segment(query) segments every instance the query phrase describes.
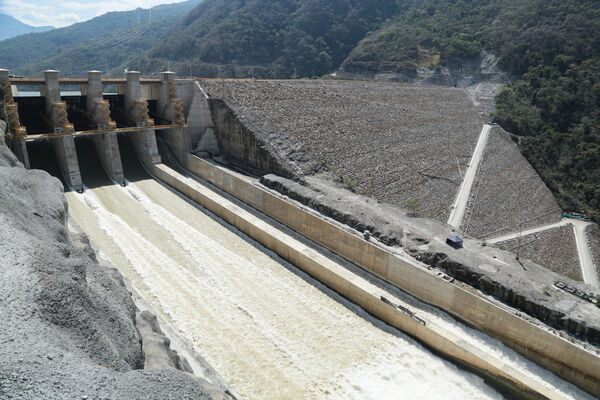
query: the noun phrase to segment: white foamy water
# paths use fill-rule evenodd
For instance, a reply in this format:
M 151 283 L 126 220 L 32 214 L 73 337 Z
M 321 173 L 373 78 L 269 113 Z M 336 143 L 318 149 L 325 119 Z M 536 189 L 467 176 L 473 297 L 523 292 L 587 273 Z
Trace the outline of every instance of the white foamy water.
M 365 314 L 362 310 L 334 295 L 310 278 L 275 260 L 153 180 L 143 180 L 124 187 L 108 186 L 88 190 L 83 194 L 67 193 L 70 214 L 102 250 L 103 255 L 116 265 L 142 295 L 246 399 L 393 399 L 405 397 L 435 399 L 497 399 L 502 397 L 480 379 L 433 355 L 413 340 Z M 538 379 L 582 399 L 582 393 L 482 334 L 457 324 L 445 314 L 423 305 L 424 315 L 475 343 L 480 343 Z

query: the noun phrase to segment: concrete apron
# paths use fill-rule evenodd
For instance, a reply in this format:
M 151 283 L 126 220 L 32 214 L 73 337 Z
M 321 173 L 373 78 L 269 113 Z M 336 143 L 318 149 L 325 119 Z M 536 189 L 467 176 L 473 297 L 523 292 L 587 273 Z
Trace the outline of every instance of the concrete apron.
M 499 359 L 486 353 L 437 325 L 409 315 L 397 307 L 382 300 L 378 288 L 290 236 L 282 232 L 192 179 L 184 176 L 162 164 L 153 165 L 152 172 L 155 176 L 217 215 L 274 252 L 348 299 L 383 321 L 417 339 L 442 355 L 495 380 L 522 397 L 541 399 L 563 399 L 561 395 L 549 389 L 509 366 Z

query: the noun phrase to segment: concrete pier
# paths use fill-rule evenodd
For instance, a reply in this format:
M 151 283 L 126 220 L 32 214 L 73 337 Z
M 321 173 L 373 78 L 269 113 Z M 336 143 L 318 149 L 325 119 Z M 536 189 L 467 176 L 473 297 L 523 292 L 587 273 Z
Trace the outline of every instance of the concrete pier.
M 74 132 L 74 126 L 69 122 L 67 112 L 66 103 L 61 100 L 60 90 L 58 76 L 59 72 L 54 70 L 46 70 L 44 73 L 44 85 L 40 87 L 42 95 L 45 99 L 46 114 L 52 124 L 55 133 L 61 133 Z M 77 156 L 76 149 L 73 136 L 68 135 L 49 139 L 55 152 L 59 166 L 66 183 L 73 189 L 79 191 L 83 190 L 83 186 Z
M 100 71 L 90 71 L 88 74 L 87 97 L 87 103 L 86 105 L 88 114 L 95 123 L 94 129 L 105 129 L 116 128 L 116 124 L 110 118 L 109 102 L 103 99 L 103 91 Z M 121 184 L 125 182 L 116 133 L 110 131 L 104 134 L 96 135 L 91 136 L 100 160 L 105 170 L 113 180 Z
M 174 72 L 163 72 L 161 85 L 159 89 L 157 108 L 158 114 L 167 120 L 177 124 L 181 124 L 185 123 L 184 109 L 182 101 L 176 95 L 176 89 L 175 76 Z M 158 131 L 162 138 L 165 139 L 170 149 L 176 158 L 180 163 L 184 162 L 185 155 L 192 150 L 190 135 L 188 127 L 181 127 Z
M 188 124 L 190 128 L 190 133 L 192 141 L 192 145 L 196 152 L 206 152 L 214 155 L 219 154 L 219 146 L 216 136 L 214 123 L 208 102 L 208 97 L 198 82 L 194 81 L 192 85 L 192 92 L 188 114 Z
M 7 124 L 7 132 L 10 136 L 10 139 L 6 141 L 17 157 L 28 170 L 30 168 L 29 159 L 26 144 L 23 137 L 26 133 L 26 129 L 21 126 L 18 110 L 18 105 L 14 101 L 12 87 L 9 78 L 9 71 L 4 69 L 0 69 L 0 85 L 2 92 L 2 97 L 0 105 L 0 119 L 3 119 Z
M 140 72 L 136 71 L 126 71 L 125 104 L 126 111 L 132 120 L 136 123 L 138 127 L 150 126 L 154 125 L 153 121 L 149 118 L 147 101 L 143 97 L 140 82 Z M 161 162 L 160 156 L 158 152 L 154 128 L 142 131 L 131 134 L 132 141 L 139 156 L 146 168 L 152 169 L 152 166 Z

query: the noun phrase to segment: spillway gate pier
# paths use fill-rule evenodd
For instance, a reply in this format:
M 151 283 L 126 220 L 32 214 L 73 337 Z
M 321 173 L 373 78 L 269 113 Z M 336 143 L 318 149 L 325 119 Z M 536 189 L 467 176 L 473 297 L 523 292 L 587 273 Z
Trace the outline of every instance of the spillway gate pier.
M 116 134 L 131 134 L 135 148 L 146 167 L 160 163 L 155 134 L 157 130 L 180 141 L 187 136 L 180 131 L 187 129 L 182 100 L 176 96 L 174 72 L 163 72 L 160 79 L 141 79 L 138 71 L 127 71 L 124 78 L 101 78 L 101 71 L 89 71 L 87 78 L 59 78 L 59 72 L 52 70 L 44 71 L 44 78 L 21 78 L 9 76 L 9 70 L 0 70 L 0 86 L 4 100 L 5 117 L 8 125 L 6 142 L 26 168 L 30 166 L 26 142 L 45 139 L 50 142 L 56 156 L 62 175 L 69 187 L 80 192 L 83 188 L 74 139 L 79 136 L 91 136 L 103 166 L 114 182 L 125 183 Z M 189 140 L 183 140 L 178 149 L 191 150 Z M 79 87 L 79 93 L 61 91 L 61 87 Z M 116 93 L 105 94 L 103 87 L 114 87 Z M 30 96 L 37 93 L 35 88 L 39 88 L 39 96 Z

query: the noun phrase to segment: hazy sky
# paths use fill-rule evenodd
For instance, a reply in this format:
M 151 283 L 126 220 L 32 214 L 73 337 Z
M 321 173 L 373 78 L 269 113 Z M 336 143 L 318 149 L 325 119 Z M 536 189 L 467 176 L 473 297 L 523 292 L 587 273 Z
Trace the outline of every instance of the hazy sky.
M 49 25 L 57 27 L 61 27 L 87 20 L 110 11 L 121 11 L 134 9 L 138 7 L 149 8 L 156 5 L 179 2 L 184 0 L 108 0 L 104 1 L 94 0 L 0 0 L 0 13 L 8 14 L 27 24 L 37 26 L 42 26 Z

